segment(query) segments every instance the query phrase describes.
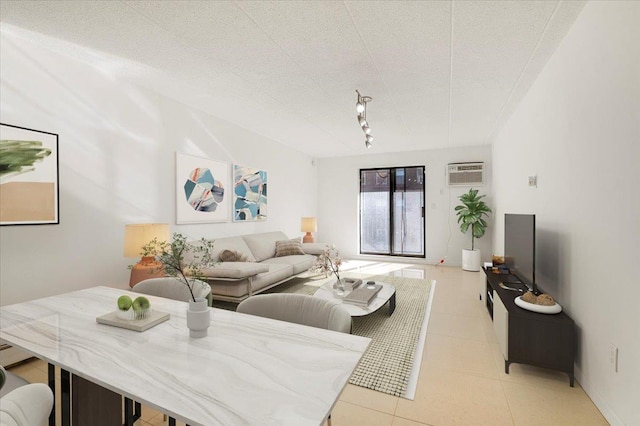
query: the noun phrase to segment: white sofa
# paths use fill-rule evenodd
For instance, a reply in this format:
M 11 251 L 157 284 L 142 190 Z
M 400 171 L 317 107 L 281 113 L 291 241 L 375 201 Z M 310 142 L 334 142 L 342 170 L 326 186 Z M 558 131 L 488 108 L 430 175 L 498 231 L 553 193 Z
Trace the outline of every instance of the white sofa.
M 317 254 L 321 253 L 325 245 L 317 243 L 316 244 L 300 243 L 300 239 L 290 240 L 282 231 L 269 232 L 215 239 L 213 247 L 213 259 L 219 263 L 214 266 L 203 271 L 207 282 L 211 285 L 213 299 L 226 301 L 239 302 L 252 295 L 256 294 L 280 284 L 309 269 L 313 263 Z M 282 242 L 297 242 L 301 249 L 298 254 L 280 255 L 284 252 L 279 248 L 292 245 Z M 222 261 L 219 255 L 229 255 L 229 251 L 234 252 L 246 257 L 246 261 Z

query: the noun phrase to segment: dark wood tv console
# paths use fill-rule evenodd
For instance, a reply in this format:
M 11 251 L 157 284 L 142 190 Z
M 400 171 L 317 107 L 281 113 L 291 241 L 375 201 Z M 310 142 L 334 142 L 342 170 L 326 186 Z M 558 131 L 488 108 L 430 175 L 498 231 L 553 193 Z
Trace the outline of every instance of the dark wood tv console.
M 574 365 L 576 345 L 575 325 L 573 320 L 564 312 L 556 314 L 545 314 L 528 311 L 516 305 L 514 299 L 524 293 L 499 287 L 501 282 L 517 281 L 516 277 L 509 275 L 495 274 L 491 271 L 485 269 L 486 279 L 486 288 L 484 296 L 487 308 L 492 318 L 496 336 L 505 360 L 505 373 L 509 374 L 509 364 L 514 363 L 520 363 L 562 371 L 569 375 L 570 387 L 574 387 Z

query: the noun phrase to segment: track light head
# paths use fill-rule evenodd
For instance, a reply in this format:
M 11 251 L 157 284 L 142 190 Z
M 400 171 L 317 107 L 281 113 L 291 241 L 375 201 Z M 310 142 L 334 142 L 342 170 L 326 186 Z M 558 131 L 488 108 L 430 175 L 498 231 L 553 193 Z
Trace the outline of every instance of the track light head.
M 369 149 L 372 145 L 373 137 L 369 134 L 372 132 L 366 119 L 367 109 L 367 103 L 371 101 L 373 97 L 367 96 L 362 96 L 358 90 L 356 90 L 357 95 L 356 110 L 358 114 L 357 117 L 359 123 L 362 129 L 366 135 L 365 146 Z

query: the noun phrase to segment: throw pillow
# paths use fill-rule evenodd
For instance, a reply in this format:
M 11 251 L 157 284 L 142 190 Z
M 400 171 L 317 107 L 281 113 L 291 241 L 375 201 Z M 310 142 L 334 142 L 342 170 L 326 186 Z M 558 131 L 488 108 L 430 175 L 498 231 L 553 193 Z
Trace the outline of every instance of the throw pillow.
M 247 260 L 247 256 L 243 255 L 241 252 L 234 250 L 230 250 L 226 249 L 222 251 L 221 251 L 219 255 L 221 261 L 226 262 L 244 262 Z
M 275 257 L 279 257 L 293 255 L 305 255 L 304 251 L 302 249 L 302 243 L 298 240 L 285 240 L 283 241 L 276 241 L 276 248 Z

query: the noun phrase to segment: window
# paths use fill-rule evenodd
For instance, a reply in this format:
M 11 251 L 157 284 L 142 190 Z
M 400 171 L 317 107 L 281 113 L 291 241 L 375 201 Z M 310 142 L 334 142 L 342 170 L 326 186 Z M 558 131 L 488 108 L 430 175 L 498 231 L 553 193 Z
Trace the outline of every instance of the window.
M 425 257 L 424 240 L 424 225 L 425 221 L 424 212 L 424 166 L 403 167 L 370 169 L 360 170 L 360 254 L 369 254 L 421 257 Z

